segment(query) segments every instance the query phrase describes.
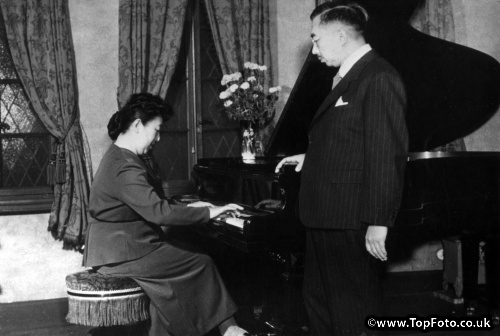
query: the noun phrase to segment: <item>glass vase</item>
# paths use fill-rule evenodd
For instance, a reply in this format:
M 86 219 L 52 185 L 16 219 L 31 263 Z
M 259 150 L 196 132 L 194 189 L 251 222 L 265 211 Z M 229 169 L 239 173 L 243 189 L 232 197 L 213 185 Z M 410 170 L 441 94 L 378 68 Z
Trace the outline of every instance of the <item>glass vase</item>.
M 255 133 L 251 125 L 247 126 L 249 127 L 242 128 L 242 136 L 241 155 L 244 162 L 251 162 L 255 161 L 256 152 L 255 139 Z

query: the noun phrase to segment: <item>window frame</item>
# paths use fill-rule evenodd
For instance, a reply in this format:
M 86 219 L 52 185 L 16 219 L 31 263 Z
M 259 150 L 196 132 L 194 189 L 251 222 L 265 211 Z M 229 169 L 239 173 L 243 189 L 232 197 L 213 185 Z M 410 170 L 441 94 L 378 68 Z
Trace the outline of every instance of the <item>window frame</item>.
M 45 186 L 19 187 L 4 187 L 0 186 L 0 216 L 9 215 L 36 214 L 45 213 L 50 213 L 54 199 L 53 186 L 47 185 Z M 37 132 L 29 133 L 5 133 L 0 130 L 0 146 L 3 146 L 3 139 L 22 138 L 22 139 L 38 137 L 46 137 L 49 142 L 49 155 L 50 157 L 52 143 L 51 139 L 52 135 L 47 131 L 46 133 Z M 0 85 L 19 85 L 25 98 L 28 103 L 28 107 L 32 113 L 36 115 L 28 96 L 24 90 L 24 87 L 12 60 L 12 57 L 7 49 L 6 51 L 9 55 L 17 79 L 10 78 L 0 79 Z M 0 29 L 1 38 L 4 44 L 6 43 L 5 29 Z M 0 160 L 3 170 L 3 148 L 0 147 Z M 48 156 L 47 164 L 51 158 Z M 45 173 L 42 170 L 41 174 Z
M 11 215 L 31 214 L 50 213 L 54 198 L 53 189 L 49 186 L 44 187 L 16 188 L 0 188 L 0 216 Z

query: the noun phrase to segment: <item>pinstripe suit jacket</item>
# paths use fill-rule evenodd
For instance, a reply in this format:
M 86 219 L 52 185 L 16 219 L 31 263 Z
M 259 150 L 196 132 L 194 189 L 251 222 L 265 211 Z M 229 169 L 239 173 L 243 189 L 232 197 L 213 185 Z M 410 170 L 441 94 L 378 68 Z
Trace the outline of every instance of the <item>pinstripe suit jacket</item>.
M 340 229 L 357 229 L 367 224 L 371 225 L 392 226 L 396 212 L 400 204 L 403 185 L 403 178 L 408 146 L 408 135 L 405 121 L 406 97 L 403 83 L 395 69 L 372 50 L 355 63 L 336 87 L 331 91 L 314 116 L 309 129 L 309 145 L 302 170 L 299 206 L 300 217 L 305 226 L 313 228 Z M 347 105 L 335 106 L 340 96 Z

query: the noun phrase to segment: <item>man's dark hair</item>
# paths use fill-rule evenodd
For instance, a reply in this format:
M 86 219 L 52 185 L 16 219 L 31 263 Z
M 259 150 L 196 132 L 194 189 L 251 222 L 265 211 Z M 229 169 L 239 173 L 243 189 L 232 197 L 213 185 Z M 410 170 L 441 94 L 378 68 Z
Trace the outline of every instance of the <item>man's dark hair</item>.
M 311 21 L 320 15 L 320 24 L 326 24 L 337 21 L 350 26 L 358 33 L 362 34 L 365 32 L 368 19 L 368 14 L 365 8 L 356 2 L 345 0 L 333 0 L 324 3 L 316 7 L 310 15 Z

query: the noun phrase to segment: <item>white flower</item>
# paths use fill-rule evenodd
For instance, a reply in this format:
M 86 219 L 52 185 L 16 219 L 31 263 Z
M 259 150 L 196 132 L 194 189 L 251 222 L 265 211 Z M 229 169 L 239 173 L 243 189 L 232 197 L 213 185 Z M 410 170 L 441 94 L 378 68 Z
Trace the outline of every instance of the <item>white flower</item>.
M 224 91 L 219 94 L 219 98 L 221 99 L 225 99 L 231 96 L 231 92 L 227 90 L 225 91 Z
M 226 85 L 229 81 L 230 83 L 231 76 L 229 75 L 224 75 L 221 81 L 221 85 Z
M 219 93 L 219 97 L 220 101 L 230 118 L 240 121 L 243 120 L 264 125 L 274 117 L 275 107 L 276 101 L 278 96 L 277 92 L 282 91 L 280 86 L 274 87 L 269 89 L 269 96 L 265 95 L 263 84 L 265 81 L 267 66 L 245 61 L 244 66 L 244 71 L 231 73 L 223 76 L 220 83 L 226 87 L 225 91 Z M 245 136 L 253 136 L 253 131 L 245 131 Z M 251 109 L 248 108 L 249 105 L 256 107 Z
M 221 85 L 226 85 L 231 82 L 236 81 L 238 81 L 242 76 L 243 75 L 239 72 L 235 72 L 235 73 L 224 75 L 221 81 Z
M 273 87 L 269 88 L 269 93 L 272 93 L 281 91 L 282 87 L 281 89 L 281 86 L 276 86 L 278 87 Z
M 244 68 L 247 69 L 249 69 L 254 70 L 259 68 L 259 65 L 254 63 L 249 62 L 245 62 L 244 64 Z
M 232 74 L 232 80 L 234 81 L 238 81 L 242 76 L 241 72 L 236 72 Z

